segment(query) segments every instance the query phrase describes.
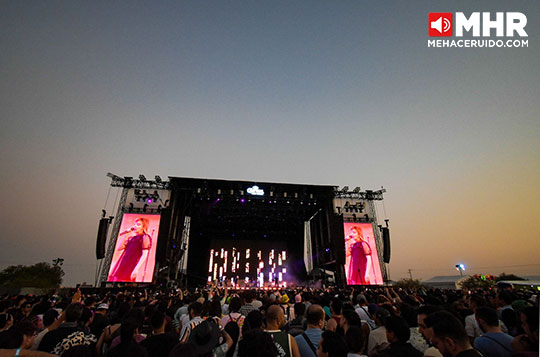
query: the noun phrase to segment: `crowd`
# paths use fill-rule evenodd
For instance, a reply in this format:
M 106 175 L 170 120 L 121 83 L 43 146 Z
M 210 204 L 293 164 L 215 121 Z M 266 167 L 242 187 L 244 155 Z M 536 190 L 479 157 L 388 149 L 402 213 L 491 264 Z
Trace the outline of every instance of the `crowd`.
M 329 289 L 300 288 L 281 290 L 254 289 L 238 291 L 214 288 L 187 290 L 144 289 L 75 291 L 68 295 L 32 296 L 0 296 L 0 356 L 134 356 L 138 356 L 287 357 L 430 356 L 460 357 L 473 356 L 538 356 L 539 337 L 539 319 L 538 296 L 531 292 L 505 289 L 499 290 L 459 291 L 422 289 L 410 291 L 395 288 Z

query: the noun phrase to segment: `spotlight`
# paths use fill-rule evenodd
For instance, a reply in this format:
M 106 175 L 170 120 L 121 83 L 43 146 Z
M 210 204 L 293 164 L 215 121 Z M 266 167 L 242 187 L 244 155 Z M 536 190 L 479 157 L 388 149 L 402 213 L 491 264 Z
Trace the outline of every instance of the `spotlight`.
M 142 174 L 140 174 L 139 177 L 140 181 L 144 181 L 142 182 L 146 181 L 146 179 L 144 175 Z
M 161 177 L 158 175 L 155 176 L 155 180 L 157 183 L 161 183 L 162 181 Z

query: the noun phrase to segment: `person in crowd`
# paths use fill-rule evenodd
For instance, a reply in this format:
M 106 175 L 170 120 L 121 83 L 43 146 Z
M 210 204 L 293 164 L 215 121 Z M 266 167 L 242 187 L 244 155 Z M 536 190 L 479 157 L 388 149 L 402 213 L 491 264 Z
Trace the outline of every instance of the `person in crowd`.
M 345 340 L 348 350 L 347 357 L 368 357 L 364 354 L 367 344 L 367 336 L 359 326 L 350 326 L 345 333 Z
M 64 314 L 60 315 L 57 310 L 53 309 L 48 309 L 43 315 L 43 321 L 44 329 L 39 332 L 38 333 L 35 338 L 32 347 L 31 345 L 31 350 L 37 350 L 42 339 L 48 332 L 58 328 L 65 318 Z
M 515 337 L 512 343 L 513 350 L 519 354 L 519 356 L 538 356 L 539 346 L 539 311 L 538 306 L 530 306 L 522 310 L 520 317 L 522 327 L 524 334 Z
M 388 347 L 381 353 L 381 357 L 422 357 L 423 353 L 415 349 L 408 341 L 410 337 L 410 329 L 406 322 L 403 318 L 395 316 L 391 316 L 385 319 L 384 325 L 386 329 L 387 339 L 389 343 Z
M 109 307 L 107 303 L 102 303 L 97 306 L 94 314 L 94 318 L 92 322 L 89 327 L 92 334 L 96 336 L 100 336 L 105 328 L 109 324 L 107 314 Z
M 21 306 L 21 319 L 24 318 L 29 317 L 31 314 L 33 307 L 33 306 L 31 303 L 27 302 Z
M 475 317 L 475 312 L 477 308 L 481 307 L 486 305 L 486 301 L 481 295 L 477 294 L 473 294 L 468 297 L 467 301 L 470 309 L 473 313 L 465 317 L 465 328 L 468 336 L 470 340 L 471 344 L 473 344 L 475 339 L 476 338 L 482 335 L 482 332 Z
M 147 350 L 149 356 L 167 356 L 172 349 L 178 342 L 178 337 L 174 332 L 165 333 L 166 322 L 165 314 L 159 311 L 155 311 L 150 318 L 150 321 L 152 329 L 152 334 L 139 343 Z
M 263 330 L 264 328 L 264 319 L 262 313 L 258 310 L 252 310 L 246 317 L 245 322 L 242 328 L 242 335 L 247 331 L 253 329 L 258 329 Z
M 506 331 L 513 331 L 518 323 L 516 314 L 512 306 L 513 301 L 516 300 L 512 292 L 505 290 L 499 290 L 496 295 L 495 302 L 497 307 L 497 311 L 498 317 L 504 324 Z
M 316 355 L 325 322 L 325 314 L 323 308 L 319 305 L 313 304 L 308 309 L 306 315 L 307 328 L 304 333 L 296 336 L 295 337 L 301 357 L 315 357 Z
M 65 311 L 65 321 L 60 324 L 57 328 L 44 335 L 39 345 L 38 349 L 41 351 L 57 354 L 61 354 L 70 348 L 76 345 L 91 345 L 95 344 L 96 340 L 95 336 L 85 334 L 83 329 L 79 326 L 78 321 L 82 315 L 84 307 L 81 303 L 76 302 L 68 305 Z
M 133 308 L 127 313 L 122 321 L 123 324 L 125 320 L 136 321 L 137 325 L 137 333 L 133 338 L 137 344 L 146 338 L 146 334 L 143 334 L 141 331 L 144 325 L 144 312 L 139 308 Z M 121 327 L 113 334 L 113 338 L 110 347 L 113 348 L 121 343 Z
M 362 327 L 362 325 L 364 325 L 367 330 L 368 334 L 370 330 L 367 324 L 368 323 L 363 324 L 359 316 L 358 315 L 354 310 L 348 309 L 349 310 L 344 310 L 342 314 L 342 318 L 340 320 L 340 325 L 341 329 L 343 332 L 345 334 L 349 328 L 353 326 Z
M 426 327 L 426 334 L 432 336 L 431 341 L 444 357 L 482 357 L 482 355 L 472 347 L 464 327 L 458 319 L 450 313 L 445 311 L 439 311 L 428 315 L 424 320 Z
M 331 318 L 327 321 L 327 330 L 334 331 L 338 333 L 342 336 L 345 334 L 341 326 L 342 313 L 343 305 L 342 301 L 336 297 L 331 300 L 330 305 Z
M 425 340 L 429 347 L 424 351 L 424 357 L 442 357 L 441 353 L 439 352 L 437 348 L 431 345 L 431 340 L 432 336 L 428 334 L 432 330 L 427 330 L 425 323 L 425 318 L 430 314 L 441 310 L 441 308 L 437 306 L 431 305 L 425 305 L 418 308 L 417 313 L 417 320 L 419 332 Z
M 375 314 L 375 322 L 379 327 L 374 330 L 370 332 L 368 339 L 368 355 L 372 355 L 376 353 L 376 350 L 379 350 L 385 348 L 388 342 L 386 334 L 386 329 L 384 325 L 384 320 L 390 316 L 390 312 L 384 307 L 379 307 Z
M 508 357 L 513 353 L 512 346 L 513 337 L 507 334 L 502 332 L 499 322 L 496 310 L 483 306 L 475 309 L 475 316 L 479 326 L 483 332 L 483 335 L 476 338 L 473 346 L 483 354 L 489 357 Z
M 371 313 L 369 311 L 368 303 L 366 297 L 362 294 L 358 294 L 353 298 L 356 303 L 354 307 L 356 312 L 359 316 L 361 320 L 366 321 L 370 327 L 370 329 L 374 329 L 378 327 L 375 322 L 373 318 Z
M 245 316 L 240 313 L 241 303 L 241 299 L 237 296 L 233 296 L 230 300 L 228 308 L 229 312 L 228 314 L 222 317 L 221 322 L 221 326 L 224 327 L 231 321 L 236 322 L 240 329 L 241 329 L 243 325 L 245 320 Z
M 279 356 L 277 348 L 271 336 L 267 333 L 260 329 L 255 328 L 244 332 L 242 338 L 238 343 L 238 350 L 237 357 L 277 357 Z
M 13 326 L 14 322 L 14 318 L 12 314 L 6 312 L 1 314 L 0 315 L 0 332 L 6 331 L 7 330 Z
M 305 313 L 306 308 L 304 303 L 300 302 L 301 303 L 295 303 L 293 307 L 294 314 L 295 318 L 286 323 L 284 327 L 284 331 L 289 333 L 294 337 L 304 332 L 304 326 L 306 322 Z
M 25 318 L 16 324 L 9 330 L 5 331 L 0 334 L 0 349 L 16 349 L 15 355 L 20 355 L 22 350 L 29 350 L 31 347 L 37 334 L 38 328 L 35 324 L 30 318 Z
M 348 349 L 345 340 L 338 334 L 332 331 L 324 331 L 321 336 L 321 339 L 317 351 L 317 357 L 346 357 L 348 353 Z
M 232 339 L 225 330 L 221 330 L 217 324 L 213 319 L 209 319 L 202 322 L 193 329 L 189 337 L 189 342 L 194 346 L 199 357 L 225 357 L 227 352 L 231 347 L 233 343 Z M 221 336 L 224 342 L 220 344 L 219 340 Z
M 141 323 L 136 319 L 131 317 L 128 317 L 122 321 L 120 329 L 120 342 L 115 346 L 110 349 L 107 354 L 107 357 L 144 357 L 148 356 L 147 350 L 138 343 L 136 342 L 135 338 L 139 333 L 138 329 Z
M 285 321 L 283 309 L 278 305 L 271 305 L 266 312 L 266 332 L 272 336 L 280 357 L 300 357 L 300 355 L 296 341 L 290 334 L 280 330 L 284 324 Z
M 239 313 L 245 316 L 246 316 L 252 311 L 258 309 L 258 307 L 254 306 L 254 301 L 253 303 L 254 296 L 255 294 L 251 291 L 246 291 L 243 295 L 244 301 L 245 301 L 243 305 L 241 307 L 239 311 Z
M 191 318 L 186 325 L 182 327 L 182 331 L 180 335 L 180 342 L 188 342 L 190 332 L 199 324 L 205 320 L 201 317 L 203 306 L 200 302 L 196 301 L 189 305 L 189 314 Z

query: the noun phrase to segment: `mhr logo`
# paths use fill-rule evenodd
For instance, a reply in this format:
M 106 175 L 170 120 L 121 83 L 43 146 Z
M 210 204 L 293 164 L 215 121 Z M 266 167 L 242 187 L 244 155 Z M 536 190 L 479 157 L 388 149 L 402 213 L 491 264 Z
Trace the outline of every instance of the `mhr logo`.
M 453 21 L 453 13 L 429 13 L 428 20 L 428 34 L 432 37 L 447 37 L 451 36 L 455 27 L 455 37 L 463 37 L 464 32 L 472 32 L 472 37 L 491 37 L 491 29 L 495 29 L 495 35 L 498 37 L 513 37 L 515 32 L 522 37 L 528 36 L 525 31 L 525 27 L 527 23 L 527 17 L 523 13 L 517 12 L 496 12 L 494 21 L 490 12 L 472 12 L 468 19 L 463 12 L 455 12 L 455 21 Z

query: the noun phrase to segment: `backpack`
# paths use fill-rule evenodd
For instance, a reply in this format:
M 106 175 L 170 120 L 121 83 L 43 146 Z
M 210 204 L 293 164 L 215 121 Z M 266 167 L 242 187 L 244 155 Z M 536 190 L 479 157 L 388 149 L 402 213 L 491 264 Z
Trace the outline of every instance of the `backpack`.
M 232 318 L 232 317 L 229 313 L 229 322 L 224 326 L 224 330 L 229 334 L 233 341 L 233 344 L 229 350 L 226 355 L 228 357 L 232 357 L 236 348 L 236 344 L 237 344 L 240 332 L 240 327 L 238 322 L 243 316 L 244 315 L 240 315 L 237 319 Z

